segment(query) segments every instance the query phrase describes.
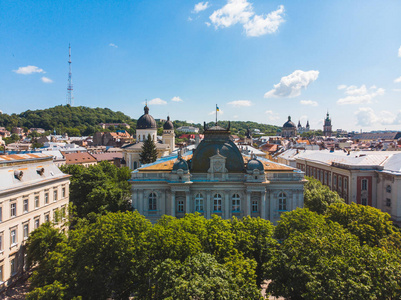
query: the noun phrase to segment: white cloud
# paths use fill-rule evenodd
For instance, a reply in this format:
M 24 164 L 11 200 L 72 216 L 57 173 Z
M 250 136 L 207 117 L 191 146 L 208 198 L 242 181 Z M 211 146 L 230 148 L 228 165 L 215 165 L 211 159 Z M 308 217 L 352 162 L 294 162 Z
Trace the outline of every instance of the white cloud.
M 209 28 L 211 25 L 211 23 L 209 22 L 205 22 L 205 23 Z
M 398 57 L 401 57 L 401 45 L 400 48 L 398 50 Z
M 298 96 L 301 94 L 301 90 L 307 87 L 311 83 L 315 81 L 318 77 L 319 71 L 314 70 L 308 71 L 296 70 L 291 74 L 287 76 L 281 78 L 280 83 L 274 85 L 274 89 L 273 89 L 264 94 L 264 98 L 279 97 L 290 97 L 290 98 Z
M 116 44 L 112 43 L 110 43 L 109 46 L 111 47 L 118 48 L 118 46 Z
M 247 36 L 255 37 L 267 34 L 271 34 L 277 31 L 280 24 L 284 22 L 282 15 L 284 14 L 284 6 L 280 5 L 278 9 L 269 13 L 265 18 L 263 15 L 256 15 L 250 20 L 244 24 L 244 28 Z
M 352 104 L 362 104 L 371 103 L 373 99 L 374 98 L 385 93 L 385 90 L 382 88 L 377 88 L 376 86 L 372 86 L 368 89 L 367 90 L 366 85 L 362 85 L 362 86 L 358 88 L 357 86 L 352 85 L 346 87 L 344 92 L 346 96 L 347 97 L 341 98 L 337 101 L 337 104 L 341 105 Z
M 192 17 L 188 17 L 188 21 L 193 21 Z
M 357 123 L 355 124 L 362 126 L 371 126 L 378 121 L 378 119 L 374 112 L 372 108 L 366 107 L 362 107 L 357 111 L 355 113 L 357 119 Z
M 147 103 L 149 104 L 154 105 L 166 105 L 167 103 L 167 102 L 159 98 L 155 98 L 151 100 Z
M 255 15 L 252 4 L 246 0 L 228 0 L 226 5 L 212 13 L 209 18 L 216 29 L 229 27 L 238 23 L 242 24 L 245 30 L 246 35 L 255 37 L 276 32 L 280 24 L 284 22 L 282 15 L 284 14 L 284 6 L 280 5 L 276 11 L 273 11 L 266 15 Z
M 347 86 L 345 85 L 338 85 L 337 89 L 341 90 L 347 88 Z
M 248 100 L 235 100 L 237 101 L 233 101 L 226 103 L 230 105 L 231 105 L 235 107 L 248 107 L 252 105 L 252 102 Z
M 34 73 L 47 73 L 44 70 L 39 68 L 35 66 L 27 65 L 29 66 L 24 67 L 20 67 L 16 70 L 14 70 L 12 71 L 18 74 L 21 74 L 26 75 Z
M 279 119 L 280 118 L 278 114 L 273 112 L 272 110 L 269 110 L 265 111 L 266 116 L 267 114 L 267 119 L 270 121 L 274 121 Z
M 183 102 L 183 101 L 180 97 L 176 96 L 172 98 L 171 101 L 176 102 Z
M 381 113 L 376 114 L 372 108 L 367 107 L 363 107 L 358 109 L 355 113 L 357 120 L 357 125 L 365 126 L 390 125 L 401 125 L 401 111 L 396 112 L 384 111 L 379 112 Z
M 397 78 L 393 81 L 396 83 L 401 83 L 401 76 Z
M 216 10 L 212 14 L 209 18 L 216 29 L 220 27 L 229 27 L 235 24 L 240 23 L 247 23 L 254 14 L 251 2 L 250 4 L 247 0 L 228 0 L 227 4 L 220 9 Z
M 305 105 L 314 106 L 318 106 L 318 103 L 316 101 L 308 100 L 302 100 L 301 99 L 300 104 Z
M 397 92 L 401 92 L 401 89 L 392 89 L 392 91 Z
M 42 82 L 47 83 L 51 83 L 54 81 L 47 77 L 43 77 L 41 78 Z
M 192 12 L 194 13 L 198 13 L 205 10 L 209 7 L 209 2 L 201 2 L 197 3 L 194 7 L 194 8 Z
M 220 109 L 219 108 L 218 115 L 222 115 L 225 113 Z M 216 113 L 215 109 L 214 111 L 209 112 L 208 115 L 215 115 Z

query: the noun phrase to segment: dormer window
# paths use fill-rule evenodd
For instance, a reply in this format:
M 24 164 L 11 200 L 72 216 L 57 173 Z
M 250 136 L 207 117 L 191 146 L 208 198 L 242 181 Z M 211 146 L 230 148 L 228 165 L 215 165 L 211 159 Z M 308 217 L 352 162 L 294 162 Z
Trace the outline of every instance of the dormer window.
M 23 176 L 23 171 L 16 170 L 15 172 L 14 170 L 14 177 L 19 180 L 21 180 Z
M 36 171 L 38 174 L 42 176 L 43 175 L 45 170 L 43 169 L 45 168 L 38 168 Z

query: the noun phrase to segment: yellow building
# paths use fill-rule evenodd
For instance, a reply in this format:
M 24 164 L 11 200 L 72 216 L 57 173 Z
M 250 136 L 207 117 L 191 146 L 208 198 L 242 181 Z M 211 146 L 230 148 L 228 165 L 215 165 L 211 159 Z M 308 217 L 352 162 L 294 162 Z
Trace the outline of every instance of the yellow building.
M 53 162 L 53 157 L 45 154 L 22 154 L 20 155 L 0 155 L 0 280 L 2 289 L 9 285 L 19 277 L 23 271 L 25 262 L 24 247 L 30 233 L 44 222 L 53 222 L 57 226 L 61 226 L 66 216 L 69 199 L 69 175 L 63 174 Z

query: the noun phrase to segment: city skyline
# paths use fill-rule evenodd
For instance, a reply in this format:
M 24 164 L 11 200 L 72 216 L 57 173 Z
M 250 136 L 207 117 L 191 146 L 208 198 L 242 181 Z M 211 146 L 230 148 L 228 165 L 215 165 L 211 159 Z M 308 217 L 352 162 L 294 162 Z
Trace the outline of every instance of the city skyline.
M 300 120 L 303 126 L 309 121 L 312 129 L 322 129 L 324 116 L 328 110 L 332 119 L 333 129 L 358 130 L 397 130 L 401 123 L 401 115 L 397 101 L 401 96 L 401 21 L 398 17 L 401 11 L 401 3 L 396 1 L 378 3 L 374 1 L 305 2 L 227 0 L 223 1 L 177 1 L 129 2 L 113 3 L 89 1 L 84 3 L 78 1 L 60 2 L 43 1 L 39 6 L 36 1 L 15 1 L 7 0 L 2 2 L 1 48 L 2 66 L 0 73 L 0 110 L 6 113 L 16 113 L 66 104 L 68 69 L 68 44 L 72 49 L 72 74 L 76 106 L 103 107 L 121 111 L 133 118 L 140 118 L 146 98 L 154 118 L 163 118 L 169 114 L 172 119 L 198 123 L 213 121 L 216 102 L 220 108 L 219 119 L 253 121 L 281 126 L 290 114 L 295 124 Z

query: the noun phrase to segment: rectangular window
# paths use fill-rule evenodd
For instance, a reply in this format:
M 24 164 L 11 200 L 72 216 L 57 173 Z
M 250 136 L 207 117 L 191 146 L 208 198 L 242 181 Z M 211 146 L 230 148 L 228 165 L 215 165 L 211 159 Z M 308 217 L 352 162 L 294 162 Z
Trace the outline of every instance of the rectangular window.
M 338 181 L 338 186 L 341 191 L 342 188 L 342 177 L 339 176 Z
M 3 265 L 1 265 L 0 268 L 0 283 L 3 283 Z
M 367 198 L 363 197 L 361 200 L 361 204 L 365 206 L 367 205 Z
M 59 200 L 57 199 L 58 195 L 57 190 L 54 190 L 54 196 L 53 200 L 55 201 Z
M 3 234 L 1 234 L 0 237 L 0 251 L 4 250 L 3 249 Z
M 362 182 L 361 186 L 361 190 L 365 190 L 364 191 L 368 189 L 368 180 L 367 179 L 363 179 Z
M 203 212 L 203 199 L 196 199 L 195 202 L 195 211 L 199 212 Z
M 344 178 L 344 190 L 347 190 L 348 188 L 348 179 L 346 178 Z
M 66 196 L 66 189 L 64 186 L 62 189 L 62 197 L 65 198 Z
M 216 212 L 221 212 L 222 210 L 222 200 L 220 199 L 214 199 L 214 206 L 213 211 Z
M 35 229 L 39 228 L 40 224 L 40 222 L 39 218 L 36 218 L 34 221 L 34 227 Z
M 15 245 L 17 242 L 17 240 L 16 229 L 12 229 L 14 230 L 11 230 L 10 235 L 10 242 L 11 246 Z
M 29 205 L 28 199 L 24 199 L 23 202 L 23 207 L 24 213 L 28 212 L 29 208 L 28 204 Z
M 390 198 L 386 198 L 386 205 L 387 207 L 391 207 L 391 199 Z
M 53 221 L 56 226 L 58 223 L 58 213 L 57 209 L 53 211 Z
M 258 201 L 257 200 L 253 200 L 252 203 L 252 212 L 258 212 Z
M 45 204 L 48 204 L 49 202 L 49 194 L 47 191 L 45 194 Z
M 337 175 L 334 175 L 333 178 L 333 188 L 336 189 L 337 187 Z
M 11 217 L 15 217 L 16 215 L 16 203 L 11 203 L 10 208 L 10 215 Z
M 178 202 L 178 206 L 177 208 L 178 212 L 184 212 L 184 202 L 183 200 L 179 200 Z
M 15 275 L 17 271 L 16 260 L 14 257 L 12 260 L 11 258 L 10 265 L 11 276 Z
M 232 202 L 232 211 L 237 213 L 240 212 L 240 199 L 233 199 Z
M 35 208 L 38 208 L 39 206 L 39 195 L 36 195 L 35 198 Z
M 47 214 L 44 216 L 45 222 L 49 222 L 50 220 L 49 214 Z
M 0 222 L 2 222 L 2 207 L 0 207 Z
M 24 239 L 27 239 L 29 234 L 29 224 L 24 224 L 23 227 L 23 235 Z
M 66 208 L 64 205 L 61 209 L 61 215 L 63 220 L 67 219 L 66 218 Z

